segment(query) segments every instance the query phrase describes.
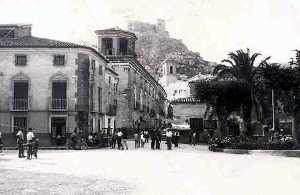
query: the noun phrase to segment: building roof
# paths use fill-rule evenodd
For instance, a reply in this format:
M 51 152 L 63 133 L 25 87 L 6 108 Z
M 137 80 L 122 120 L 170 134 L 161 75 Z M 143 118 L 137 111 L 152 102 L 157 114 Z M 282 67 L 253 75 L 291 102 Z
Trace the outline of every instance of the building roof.
M 26 37 L 14 38 L 0 38 L 0 48 L 82 48 L 90 50 L 103 59 L 107 62 L 109 61 L 102 55 L 93 48 L 86 46 L 78 44 L 67 42 L 59 41 L 50 39 L 34 37 L 35 36 L 24 36 Z
M 135 38 L 133 39 L 137 40 L 137 36 L 132 32 L 123 30 L 118 27 L 114 27 L 114 28 L 105 29 L 101 30 L 97 30 L 94 32 L 98 35 L 105 34 L 123 34 L 130 35 L 128 36 Z
M 192 104 L 203 103 L 202 101 L 193 97 L 185 97 L 187 98 L 182 98 L 176 99 L 172 101 L 171 100 L 171 104 Z
M 30 27 L 33 25 L 29 24 L 18 23 L 14 24 L 0 24 L 0 27 L 17 27 L 30 26 Z

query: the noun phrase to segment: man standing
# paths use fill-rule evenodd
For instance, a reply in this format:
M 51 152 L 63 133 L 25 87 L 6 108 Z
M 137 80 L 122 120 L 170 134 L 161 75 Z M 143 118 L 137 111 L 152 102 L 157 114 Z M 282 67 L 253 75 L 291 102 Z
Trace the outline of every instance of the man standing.
M 171 130 L 169 128 L 166 133 L 166 137 L 167 141 L 168 150 L 171 150 L 172 148 L 172 136 L 173 134 Z
M 156 132 L 155 136 L 156 144 L 156 149 L 160 149 L 161 138 L 161 134 L 159 129 L 157 129 Z
M 17 138 L 18 152 L 18 156 L 19 158 L 23 158 L 25 157 L 24 154 L 24 145 L 23 147 L 24 141 L 24 135 L 21 129 L 17 132 L 16 136 Z
M 118 129 L 117 136 L 117 142 L 119 151 L 121 148 L 123 151 L 124 148 L 122 144 L 122 139 L 123 133 L 119 130 Z
M 180 134 L 179 136 L 179 131 L 175 131 L 174 136 L 174 146 L 177 147 L 178 147 L 179 138 Z
M 28 150 L 27 151 L 27 159 L 31 159 L 32 155 L 33 140 L 34 136 L 32 129 L 33 128 L 29 128 L 28 130 L 27 137 Z
M 196 142 L 196 132 L 194 131 L 192 135 L 192 145 L 195 146 Z
M 155 147 L 156 134 L 155 136 L 156 132 L 153 130 L 152 129 L 150 133 L 151 139 L 151 149 L 153 150 L 155 149 L 154 145 Z
M 75 128 L 73 132 L 70 136 L 71 141 L 71 145 L 72 149 L 75 149 L 76 147 L 78 137 L 77 134 L 77 128 Z

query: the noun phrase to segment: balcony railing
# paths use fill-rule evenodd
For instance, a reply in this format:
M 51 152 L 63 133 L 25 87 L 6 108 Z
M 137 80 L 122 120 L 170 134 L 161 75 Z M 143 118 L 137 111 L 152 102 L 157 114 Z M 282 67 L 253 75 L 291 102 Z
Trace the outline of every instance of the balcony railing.
M 112 48 L 108 49 L 102 49 L 101 52 L 103 55 L 108 56 L 135 56 L 135 52 L 131 50 L 124 51 L 116 50 Z
M 107 110 L 107 115 L 112 116 L 116 116 L 117 112 L 117 105 L 111 104 L 109 104 Z
M 110 56 L 115 55 L 114 49 L 112 48 L 108 49 L 103 49 L 102 48 L 101 53 L 106 56 Z
M 11 98 L 10 101 L 10 105 L 11 111 L 28 111 L 29 109 L 29 98 Z
M 50 97 L 49 105 L 49 109 L 52 110 L 59 111 L 63 111 L 67 110 L 67 99 L 51 98 Z

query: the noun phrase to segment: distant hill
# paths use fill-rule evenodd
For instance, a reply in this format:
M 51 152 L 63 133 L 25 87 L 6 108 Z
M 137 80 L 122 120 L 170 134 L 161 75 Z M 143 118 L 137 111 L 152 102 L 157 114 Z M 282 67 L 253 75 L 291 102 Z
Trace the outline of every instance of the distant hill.
M 178 64 L 180 65 L 178 72 L 181 74 L 185 74 L 188 78 L 196 75 L 200 72 L 204 74 L 210 73 L 216 64 L 206 61 L 202 58 L 198 52 L 194 52 L 189 50 L 185 44 L 180 40 L 169 37 L 169 32 L 165 28 L 165 21 L 159 19 L 156 24 L 151 24 L 138 21 L 132 21 L 128 23 L 128 30 L 135 33 L 137 35 L 138 39 L 136 43 L 136 51 L 138 59 L 141 63 L 149 72 L 155 76 L 158 72 L 159 66 L 165 59 L 170 58 Z

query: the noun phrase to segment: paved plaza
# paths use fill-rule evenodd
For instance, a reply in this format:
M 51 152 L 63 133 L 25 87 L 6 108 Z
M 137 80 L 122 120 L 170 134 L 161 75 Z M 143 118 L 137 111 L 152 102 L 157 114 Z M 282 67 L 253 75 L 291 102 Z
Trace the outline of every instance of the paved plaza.
M 5 151 L 0 157 L 0 194 L 14 194 L 19 195 L 26 194 L 40 194 L 44 195 L 51 194 L 85 194 L 114 195 L 124 194 L 145 195 L 248 195 L 270 195 L 299 194 L 300 172 L 300 159 L 296 158 L 279 157 L 263 155 L 239 155 L 208 152 L 204 146 L 191 147 L 185 144 L 176 149 L 169 151 L 164 148 L 159 151 L 149 149 L 149 144 L 144 148 L 134 149 L 130 143 L 131 149 L 123 151 L 119 150 L 105 149 L 80 151 L 64 150 L 40 151 L 38 159 L 29 160 L 17 158 L 17 151 Z

